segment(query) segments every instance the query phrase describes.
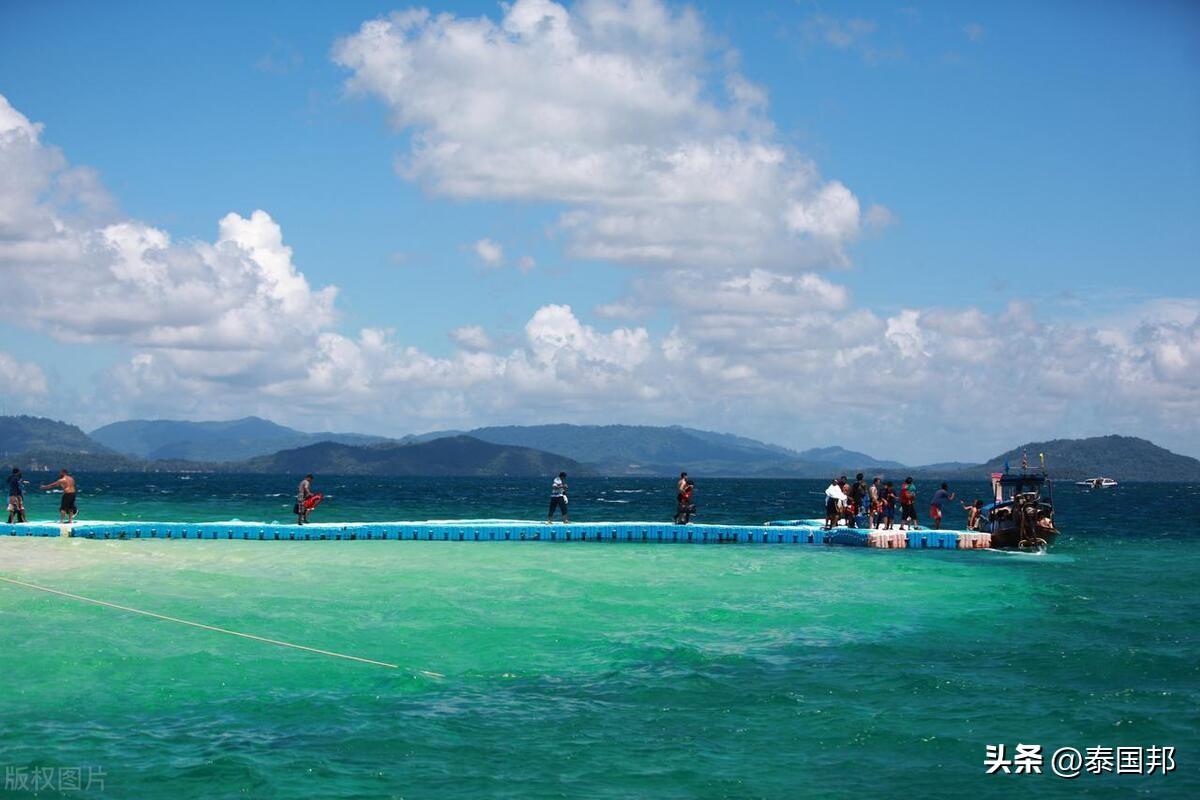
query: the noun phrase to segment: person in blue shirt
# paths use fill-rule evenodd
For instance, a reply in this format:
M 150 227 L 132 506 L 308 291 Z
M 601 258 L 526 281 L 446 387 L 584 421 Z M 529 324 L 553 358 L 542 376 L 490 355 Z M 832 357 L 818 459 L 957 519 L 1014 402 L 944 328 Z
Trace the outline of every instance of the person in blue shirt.
M 931 500 L 930 513 L 934 521 L 934 529 L 940 529 L 943 517 L 943 506 L 947 503 L 955 499 L 955 494 L 948 491 L 948 483 L 942 483 L 940 488 L 936 490 Z
M 26 515 L 23 500 L 23 484 L 28 482 L 22 479 L 22 475 L 19 468 L 13 466 L 11 475 L 7 478 L 8 488 L 8 523 L 12 524 L 14 520 L 19 523 L 26 523 Z

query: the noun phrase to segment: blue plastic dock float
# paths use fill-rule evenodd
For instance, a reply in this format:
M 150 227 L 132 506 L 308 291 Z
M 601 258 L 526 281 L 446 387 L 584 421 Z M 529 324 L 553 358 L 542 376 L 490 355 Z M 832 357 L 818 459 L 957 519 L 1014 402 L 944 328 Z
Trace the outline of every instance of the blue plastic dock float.
M 451 521 L 411 522 L 315 523 L 304 526 L 276 523 L 212 522 L 78 522 L 72 525 L 44 522 L 0 525 L 0 536 L 70 537 L 104 540 L 155 539 L 178 540 L 305 541 L 514 542 L 596 543 L 613 544 L 718 544 L 831 545 L 857 547 L 927 549 L 979 549 L 991 546 L 988 534 L 946 530 L 882 531 L 841 527 L 825 531 L 821 519 L 775 521 L 760 525 L 721 525 L 636 522 L 603 522 L 548 525 L 521 521 Z

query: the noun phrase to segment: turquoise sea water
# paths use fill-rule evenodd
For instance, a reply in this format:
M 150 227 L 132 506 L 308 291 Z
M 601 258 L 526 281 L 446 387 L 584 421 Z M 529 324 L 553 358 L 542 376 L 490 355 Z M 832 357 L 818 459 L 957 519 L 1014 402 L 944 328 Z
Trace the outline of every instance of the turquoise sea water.
M 138 798 L 309 797 L 612 797 L 873 797 L 1196 796 L 1200 791 L 1200 637 L 1196 632 L 1200 487 L 1132 485 L 1095 493 L 1063 485 L 1055 491 L 1063 537 L 1048 555 L 797 547 L 515 543 L 97 541 L 0 537 L 0 575 L 188 619 L 401 665 L 389 670 L 279 648 L 0 584 L 0 770 L 91 768 L 94 788 L 61 795 Z M 80 512 L 92 519 L 288 520 L 294 477 L 81 476 Z M 546 481 L 321 479 L 317 487 L 333 496 L 319 511 L 321 521 L 493 517 L 540 518 L 545 513 Z M 1177 771 L 1167 776 L 1101 775 L 984 775 L 985 745 L 1004 742 L 1077 747 L 1176 746 Z M 702 521 L 741 522 L 820 514 L 821 481 L 700 481 L 698 498 Z M 666 519 L 674 508 L 670 481 L 588 478 L 571 482 L 574 519 Z M 54 518 L 55 496 L 32 495 L 32 518 Z M 987 489 L 983 483 L 956 487 L 969 498 Z M 33 796 L 10 785 L 2 796 Z

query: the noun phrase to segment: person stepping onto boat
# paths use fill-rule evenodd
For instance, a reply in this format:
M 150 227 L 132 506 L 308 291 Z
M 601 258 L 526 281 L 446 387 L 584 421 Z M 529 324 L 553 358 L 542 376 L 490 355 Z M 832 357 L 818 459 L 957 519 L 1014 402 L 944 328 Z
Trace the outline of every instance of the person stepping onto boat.
M 931 501 L 930 514 L 934 521 L 934 529 L 936 530 L 941 528 L 943 517 L 943 508 L 945 504 L 955 499 L 955 494 L 950 492 L 947 483 L 942 483 L 939 489 L 935 491 Z
M 983 500 L 977 499 L 971 504 L 962 504 L 962 508 L 967 512 L 967 529 L 971 531 L 976 531 L 980 530 L 980 526 L 983 504 Z
M 551 525 L 556 509 L 561 509 L 562 522 L 569 525 L 567 487 L 566 480 L 567 474 L 561 471 L 552 484 L 550 502 L 547 523 Z

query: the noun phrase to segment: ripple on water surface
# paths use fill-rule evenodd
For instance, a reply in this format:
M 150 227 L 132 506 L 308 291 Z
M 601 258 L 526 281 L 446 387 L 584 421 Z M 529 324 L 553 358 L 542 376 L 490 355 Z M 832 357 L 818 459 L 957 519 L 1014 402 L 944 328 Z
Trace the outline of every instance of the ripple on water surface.
M 0 694 L 0 753 L 12 764 L 103 764 L 111 796 L 188 798 L 233 796 L 792 797 L 922 792 L 932 795 L 1076 794 L 1082 787 L 1122 794 L 1133 788 L 1164 796 L 1196 794 L 1195 772 L 1154 779 L 1007 782 L 980 779 L 984 743 L 1031 741 L 1057 746 L 1174 744 L 1183 758 L 1197 746 L 1196 554 L 1179 530 L 1122 535 L 1118 510 L 1096 504 L 1066 511 L 1078 517 L 1063 545 L 1041 558 L 965 552 L 875 552 L 801 547 L 407 543 L 106 542 L 0 538 L 0 573 L 156 612 L 398 664 L 394 671 L 329 659 L 100 608 L 7 585 L 0 586 L 0 670 L 8 690 Z

